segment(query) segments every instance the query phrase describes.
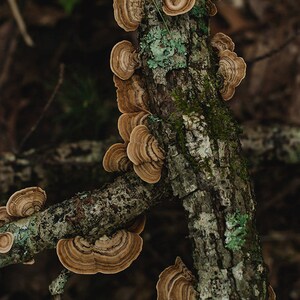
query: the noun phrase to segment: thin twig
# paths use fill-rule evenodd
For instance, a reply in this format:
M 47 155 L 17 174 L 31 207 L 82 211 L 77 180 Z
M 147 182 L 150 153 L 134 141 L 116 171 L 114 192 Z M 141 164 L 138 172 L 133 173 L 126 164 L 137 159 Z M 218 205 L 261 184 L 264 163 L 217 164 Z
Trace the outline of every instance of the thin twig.
M 27 31 L 26 25 L 23 19 L 17 4 L 16 1 L 17 0 L 7 0 L 11 10 L 19 29 L 22 36 L 25 42 L 28 46 L 33 47 L 34 45 L 34 43 Z
M 31 127 L 29 131 L 22 140 L 19 147 L 19 151 L 21 150 L 25 143 L 33 133 L 36 129 L 39 124 L 45 115 L 50 106 L 59 90 L 63 82 L 64 78 L 64 64 L 62 64 L 60 65 L 59 76 L 58 81 L 53 92 L 51 96 L 47 102 L 35 124 Z
M 281 51 L 293 41 L 300 35 L 300 30 L 297 30 L 296 33 L 289 38 L 281 45 L 277 48 L 273 49 L 270 51 L 264 54 L 254 58 L 252 60 L 248 61 L 247 60 L 247 65 L 249 66 L 260 61 L 268 58 L 280 52 Z

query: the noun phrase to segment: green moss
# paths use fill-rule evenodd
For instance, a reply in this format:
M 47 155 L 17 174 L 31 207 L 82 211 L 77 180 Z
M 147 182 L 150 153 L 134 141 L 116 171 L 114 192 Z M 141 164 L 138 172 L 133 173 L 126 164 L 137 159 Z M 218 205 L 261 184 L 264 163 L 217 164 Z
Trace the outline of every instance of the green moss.
M 202 34 L 208 35 L 209 31 L 209 29 L 207 25 L 209 23 L 204 21 L 207 17 L 208 19 L 208 13 L 207 9 L 206 4 L 205 5 L 206 0 L 200 0 L 199 3 L 200 1 L 199 5 L 195 5 L 191 11 L 190 10 L 190 15 L 194 17 L 197 21 L 199 28 Z
M 231 164 L 230 166 L 232 171 L 236 174 L 242 179 L 246 181 L 247 180 L 249 180 L 248 165 L 246 159 L 239 159 L 238 157 L 231 159 Z
M 231 250 L 240 250 L 244 244 L 246 240 L 246 237 L 248 233 L 248 226 L 247 226 L 250 218 L 248 214 L 242 214 L 238 212 L 229 216 L 226 221 L 225 243 L 225 247 Z
M 187 51 L 185 43 L 179 31 L 175 29 L 169 30 L 160 28 L 159 26 L 155 26 L 142 38 L 140 44 L 141 52 L 146 53 L 148 57 L 147 62 L 149 68 L 154 69 L 158 68 L 165 71 L 165 75 L 169 71 L 173 69 L 178 69 L 187 67 L 187 58 L 186 60 Z

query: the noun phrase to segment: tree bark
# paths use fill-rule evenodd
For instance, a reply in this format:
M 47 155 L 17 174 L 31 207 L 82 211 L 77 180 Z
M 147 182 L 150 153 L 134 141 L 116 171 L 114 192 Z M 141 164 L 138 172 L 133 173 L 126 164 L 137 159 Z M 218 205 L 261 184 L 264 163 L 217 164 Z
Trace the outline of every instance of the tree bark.
M 143 182 L 131 173 L 129 173 L 121 177 L 118 177 L 113 183 L 105 187 L 101 190 L 79 193 L 71 199 L 50 207 L 44 211 L 35 214 L 29 217 L 25 218 L 3 225 L 0 229 L 0 233 L 9 232 L 13 233 L 14 237 L 14 243 L 12 248 L 7 254 L 0 254 L 0 268 L 9 265 L 28 261 L 32 259 L 34 255 L 46 249 L 51 249 L 55 248 L 58 240 L 63 238 L 72 237 L 79 235 L 93 241 L 102 236 L 111 234 L 116 230 L 123 227 L 131 220 L 143 213 L 163 199 L 172 199 L 167 179 L 163 179 L 156 185 L 150 185 Z
M 140 44 L 142 49 L 143 71 L 151 101 L 151 112 L 156 115 L 149 120 L 152 131 L 166 151 L 166 164 L 174 195 L 178 196 L 187 212 L 190 235 L 194 245 L 194 264 L 198 277 L 197 290 L 199 294 L 198 299 L 267 299 L 267 287 L 266 268 L 263 261 L 257 232 L 255 226 L 255 201 L 246 164 L 242 156 L 238 135 L 239 129 L 218 93 L 217 60 L 211 49 L 208 38 L 208 20 L 204 1 L 199 1 L 190 13 L 175 17 L 161 16 L 158 11 L 160 5 L 154 2 L 146 2 L 145 7 L 145 19 L 140 30 Z M 166 60 L 161 56 L 169 52 L 176 53 Z

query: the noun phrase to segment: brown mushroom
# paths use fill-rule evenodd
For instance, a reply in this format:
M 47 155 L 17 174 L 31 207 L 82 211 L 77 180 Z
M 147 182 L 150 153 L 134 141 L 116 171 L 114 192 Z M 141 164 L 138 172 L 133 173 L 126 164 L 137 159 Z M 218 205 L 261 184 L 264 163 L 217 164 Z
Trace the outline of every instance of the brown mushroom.
M 6 223 L 8 223 L 14 220 L 14 218 L 7 213 L 7 211 L 6 206 L 0 206 L 0 227 Z
M 207 0 L 206 5 L 206 6 L 209 16 L 214 16 L 216 15 L 218 11 L 216 6 L 211 0 Z
M 13 194 L 9 199 L 6 205 L 7 212 L 10 216 L 19 217 L 26 217 L 40 210 L 43 206 L 46 200 L 46 195 L 45 191 L 38 187 L 29 187 L 18 191 Z
M 35 264 L 35 260 L 33 258 L 27 261 L 23 262 L 23 265 L 31 265 Z
M 14 240 L 14 235 L 10 232 L 6 232 L 4 233 L 0 233 L 0 253 L 4 254 L 5 253 L 9 252 L 12 247 Z
M 143 240 L 138 234 L 134 233 L 124 230 L 118 230 L 111 238 L 103 237 L 97 240 L 95 243 L 94 249 L 97 267 L 100 272 L 106 274 L 114 274 L 124 270 L 125 269 L 130 266 L 133 261 L 138 257 L 142 249 L 143 244 Z
M 128 143 L 130 140 L 130 135 L 132 131 L 136 126 L 141 125 L 147 125 L 147 118 L 149 115 L 148 113 L 141 111 L 143 112 L 133 113 L 125 113 L 120 116 L 118 120 L 118 128 L 120 136 L 121 136 L 125 143 Z
M 114 12 L 114 16 L 117 23 L 117 24 L 127 32 L 136 30 L 138 27 L 142 19 L 143 15 L 143 9 L 144 5 L 142 0 L 114 0 L 113 4 Z
M 183 299 L 188 300 L 196 300 L 196 292 L 193 286 L 195 279 L 191 272 L 187 268 L 180 258 L 181 257 L 177 257 L 174 265 L 167 268 L 159 275 L 159 279 L 156 286 L 157 292 L 157 300 L 179 300 Z
M 225 34 L 221 32 L 218 33 L 217 32 L 211 40 L 211 45 L 218 50 L 219 54 L 223 51 L 226 50 L 234 51 L 235 45 L 231 38 Z
M 127 156 L 126 150 L 127 146 L 126 144 L 118 143 L 111 145 L 110 147 L 106 152 L 103 159 L 103 168 L 108 172 L 124 172 L 130 169 L 131 163 Z
M 146 216 L 144 215 L 140 215 L 140 216 L 136 218 L 132 221 L 127 224 L 126 226 L 126 230 L 127 230 L 134 233 L 141 234 L 143 232 L 146 222 Z
M 143 240 L 138 234 L 129 232 L 124 230 L 118 230 L 113 236 L 109 238 L 105 236 L 97 240 L 94 245 L 91 244 L 83 238 L 78 236 L 72 239 L 65 239 L 59 240 L 56 248 L 58 257 L 63 266 L 74 273 L 81 274 L 97 274 L 95 273 L 114 274 L 119 272 L 130 266 L 133 261 L 137 258 L 142 249 Z
M 163 0 L 163 6 L 162 8 L 165 14 L 171 16 L 175 16 L 180 15 L 186 13 L 192 9 L 195 4 L 195 0 Z
M 148 129 L 145 125 L 138 125 L 132 130 L 130 137 L 130 141 L 127 148 L 127 153 L 128 157 L 135 165 L 139 165 L 146 162 L 157 162 L 164 159 L 164 151 L 160 148 L 156 139 L 150 133 Z
M 141 79 L 138 75 L 134 75 L 127 80 L 122 80 L 114 75 L 113 78 L 115 86 L 117 90 L 117 97 L 118 109 L 123 113 L 130 113 L 144 111 L 148 112 L 148 96 L 146 92 L 143 87 L 143 83 Z
M 229 50 L 225 50 L 220 53 L 220 57 L 219 68 L 218 73 L 222 75 L 223 79 L 224 79 L 222 88 L 220 90 L 222 96 L 224 100 L 228 100 L 232 98 L 235 92 L 235 89 L 240 83 L 246 74 L 246 64 L 242 57 L 238 57 L 236 53 Z
M 275 293 L 271 285 L 269 285 L 268 288 L 268 293 L 269 297 L 268 300 L 276 300 L 276 298 L 277 298 Z
M 134 170 L 137 175 L 144 181 L 151 184 L 157 183 L 160 180 L 161 176 L 162 169 L 163 163 L 162 161 L 159 161 L 155 162 L 148 162 L 138 165 L 133 165 Z
M 120 79 L 125 80 L 129 79 L 134 73 L 135 69 L 137 69 L 140 65 L 140 61 L 135 49 L 131 42 L 126 40 L 125 40 L 118 42 L 113 48 L 111 52 L 110 59 L 110 66 L 113 73 L 120 78 Z

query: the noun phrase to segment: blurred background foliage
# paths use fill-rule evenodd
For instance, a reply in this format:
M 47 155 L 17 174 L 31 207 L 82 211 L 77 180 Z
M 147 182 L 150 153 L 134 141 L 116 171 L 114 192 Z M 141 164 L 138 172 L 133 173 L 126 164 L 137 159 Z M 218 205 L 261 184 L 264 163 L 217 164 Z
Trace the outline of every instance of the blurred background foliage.
M 28 48 L 20 35 L 6 0 L 0 0 L 0 153 L 10 152 L 21 153 L 29 149 L 54 148 L 65 141 L 99 140 L 117 136 L 117 119 L 119 115 L 109 62 L 110 51 L 114 44 L 125 38 L 137 42 L 136 33 L 126 33 L 115 24 L 112 8 L 112 0 L 19 0 L 18 4 L 35 46 Z M 299 38 L 300 8 L 298 0 L 216 0 L 219 12 L 211 21 L 211 34 L 221 31 L 231 36 L 236 44 L 236 52 L 247 60 L 247 76 L 237 90 L 234 98 L 228 103 L 239 122 L 269 125 L 276 124 L 300 125 L 300 42 Z M 270 269 L 269 279 L 280 300 L 300 300 L 300 235 L 299 231 L 300 179 L 299 165 L 286 165 L 271 162 L 252 171 L 258 205 L 257 222 L 262 241 L 264 258 Z M 148 222 L 143 236 L 145 243 L 141 257 L 127 270 L 117 275 L 73 276 L 68 283 L 64 299 L 102 299 L 143 300 L 156 299 L 155 285 L 160 272 L 175 261 L 175 256 L 180 255 L 188 266 L 192 266 L 191 250 L 183 211 L 179 204 L 167 201 L 148 214 Z M 61 267 L 53 250 L 38 255 L 33 266 L 16 265 L 0 270 L 0 300 L 49 299 L 48 284 L 59 274 Z M 77 174 L 72 188 L 59 181 L 45 189 L 51 194 L 48 205 L 60 201 L 83 189 L 98 188 L 107 180 L 92 173 Z M 61 63 L 65 65 L 64 80 L 54 100 L 37 128 L 20 150 L 20 143 L 41 114 L 57 83 Z

